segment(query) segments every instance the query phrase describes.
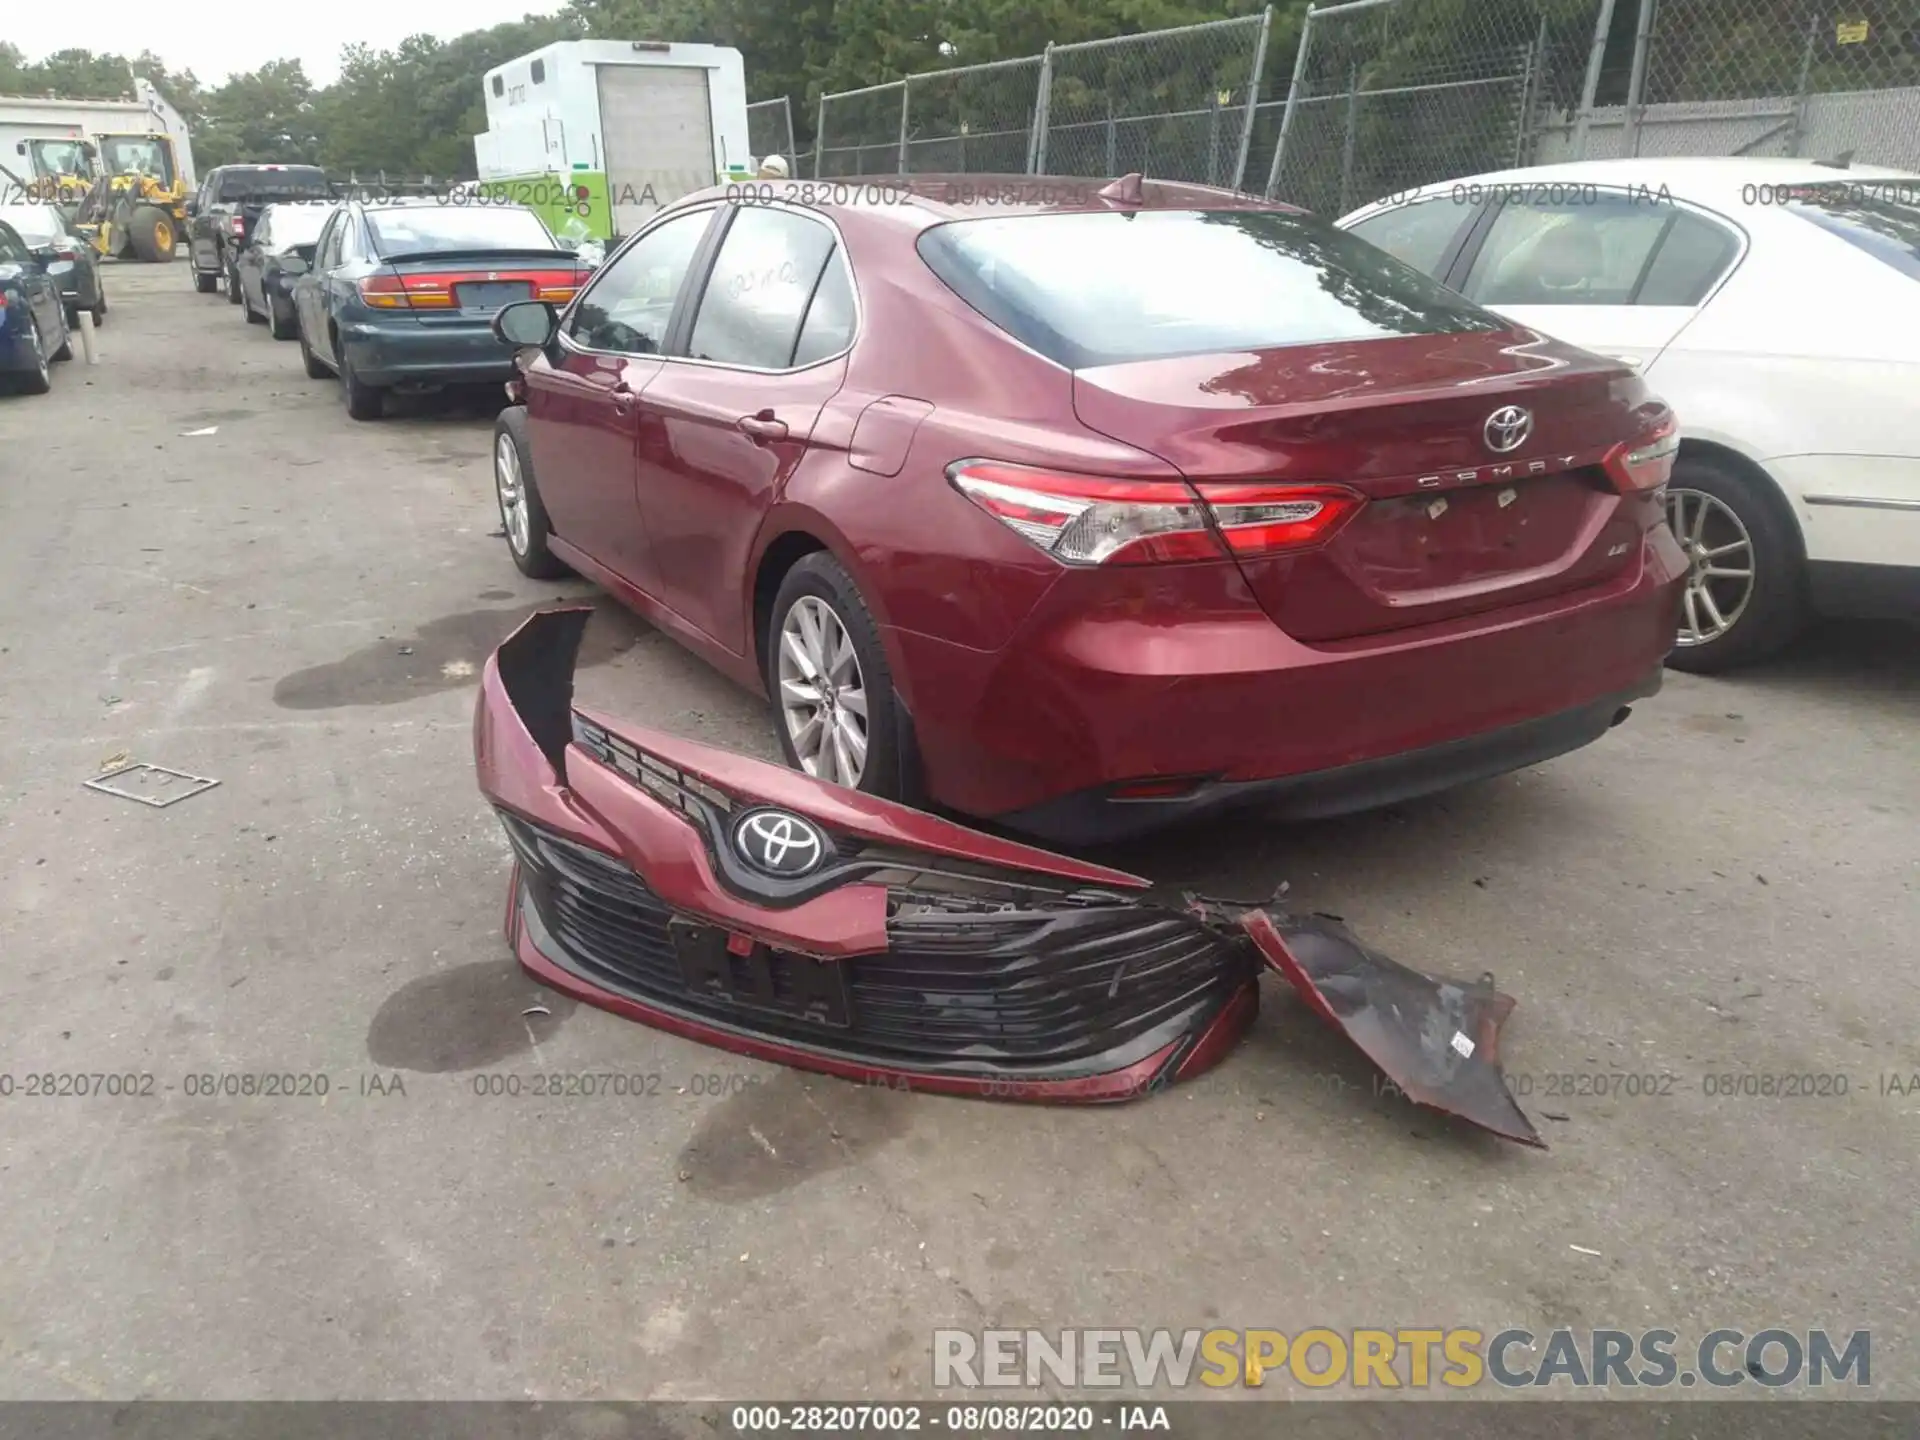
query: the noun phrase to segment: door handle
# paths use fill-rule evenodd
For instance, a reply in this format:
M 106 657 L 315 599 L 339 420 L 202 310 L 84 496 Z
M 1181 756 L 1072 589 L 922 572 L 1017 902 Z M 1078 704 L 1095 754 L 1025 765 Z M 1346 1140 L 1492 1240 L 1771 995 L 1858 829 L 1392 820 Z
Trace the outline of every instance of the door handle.
M 754 415 L 740 417 L 736 422 L 737 428 L 757 441 L 776 441 L 788 439 L 789 428 L 785 422 L 775 418 L 771 409 L 764 409 Z
M 636 396 L 626 381 L 623 379 L 616 382 L 610 389 L 610 393 L 615 412 L 623 416 L 631 412 Z

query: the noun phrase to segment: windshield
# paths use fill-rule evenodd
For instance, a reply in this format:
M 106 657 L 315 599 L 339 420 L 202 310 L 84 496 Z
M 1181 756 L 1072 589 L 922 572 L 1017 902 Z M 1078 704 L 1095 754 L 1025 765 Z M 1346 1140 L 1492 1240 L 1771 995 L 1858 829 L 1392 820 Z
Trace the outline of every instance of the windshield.
M 153 177 L 170 184 L 172 179 L 171 170 L 165 146 L 158 140 L 146 137 L 124 136 L 101 137 L 100 148 L 103 164 L 108 174 L 138 174 Z
M 1178 210 L 1007 216 L 937 225 L 922 236 L 918 247 L 930 267 L 967 302 L 1009 334 L 1072 369 L 1172 356 L 1407 335 L 1502 330 L 1504 323 L 1383 251 L 1313 216 L 1283 212 Z
M 1910 278 L 1920 279 L 1920 206 L 1904 202 L 1916 182 L 1902 180 L 1885 184 L 1865 180 L 1844 186 L 1812 185 L 1794 190 L 1788 209 L 1889 265 Z M 1885 196 L 1874 193 L 1883 187 L 1888 192 Z
M 323 171 L 312 167 L 280 167 L 269 169 L 246 169 L 229 171 L 222 175 L 217 199 L 223 202 L 291 201 L 332 198 L 332 187 Z
M 530 210 L 519 207 L 477 207 L 454 205 L 415 205 L 388 209 L 368 208 L 367 219 L 378 253 L 387 258 L 401 258 L 408 255 L 446 251 L 502 249 L 560 249 L 542 221 Z
M 51 179 L 60 176 L 89 176 L 93 173 L 79 141 L 43 139 L 29 142 L 29 151 L 39 177 Z
M 11 205 L 0 207 L 0 220 L 13 228 L 29 247 L 38 248 L 58 243 L 64 236 L 66 227 L 54 207 L 43 205 Z
M 282 252 L 295 245 L 314 243 L 335 206 L 316 203 L 306 204 L 292 203 L 274 205 L 263 213 L 261 224 L 268 224 L 272 249 Z

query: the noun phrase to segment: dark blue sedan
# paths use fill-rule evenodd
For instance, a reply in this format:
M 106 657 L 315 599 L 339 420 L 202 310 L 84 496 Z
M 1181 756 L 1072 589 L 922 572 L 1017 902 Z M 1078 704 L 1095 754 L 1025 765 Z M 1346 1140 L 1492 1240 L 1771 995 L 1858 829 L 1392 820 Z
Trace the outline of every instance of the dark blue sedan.
M 511 301 L 537 299 L 563 306 L 588 277 L 590 268 L 559 243 L 535 213 L 521 206 L 431 198 L 339 204 L 318 237 L 311 266 L 293 281 L 292 296 L 303 360 L 311 378 L 338 375 L 349 415 L 358 420 L 379 418 L 388 391 L 423 392 L 454 384 L 502 383 L 514 376 L 514 352 L 494 339 L 489 326 L 494 313 Z
M 37 255 L 12 226 L 0 221 L 0 376 L 30 394 L 45 394 L 51 387 L 50 362 L 71 358 L 71 342 L 59 283 L 46 272 L 47 261 Z

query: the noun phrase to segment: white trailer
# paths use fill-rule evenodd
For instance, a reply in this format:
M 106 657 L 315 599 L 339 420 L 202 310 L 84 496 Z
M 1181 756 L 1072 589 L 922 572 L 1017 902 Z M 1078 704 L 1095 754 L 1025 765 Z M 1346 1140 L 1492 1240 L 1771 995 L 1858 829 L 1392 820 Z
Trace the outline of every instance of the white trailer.
M 188 128 L 181 114 L 145 79 L 135 79 L 136 99 L 102 101 L 0 96 L 0 164 L 23 182 L 58 181 L 62 176 L 90 178 L 92 168 L 81 163 L 75 147 L 83 141 L 99 147 L 101 136 L 170 136 L 184 188 L 189 192 L 197 185 Z M 77 168 L 57 168 L 72 163 Z M 0 186 L 9 183 L 0 175 Z
M 474 139 L 477 173 L 487 193 L 537 209 L 563 237 L 606 239 L 635 231 L 658 209 L 692 191 L 752 175 L 742 58 L 737 49 L 703 44 L 638 41 L 588 40 L 555 43 L 497 67 L 482 77 L 489 130 Z

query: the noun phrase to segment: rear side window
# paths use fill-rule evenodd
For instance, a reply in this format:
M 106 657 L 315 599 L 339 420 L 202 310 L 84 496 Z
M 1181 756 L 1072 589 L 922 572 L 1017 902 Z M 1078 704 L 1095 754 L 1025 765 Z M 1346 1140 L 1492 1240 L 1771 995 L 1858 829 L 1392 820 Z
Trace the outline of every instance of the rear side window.
M 1437 275 L 1448 247 L 1463 224 L 1473 216 L 1473 210 L 1438 196 L 1421 202 L 1406 203 L 1368 217 L 1348 227 L 1350 231 L 1427 275 Z
M 854 294 L 845 256 L 837 252 L 828 264 L 816 289 L 796 344 L 792 362 L 793 367 L 809 365 L 838 354 L 851 344 L 854 330 Z
M 17 263 L 26 263 L 31 261 L 30 251 L 10 225 L 0 220 L 0 262 Z
M 1795 197 L 1787 208 L 1808 221 L 1864 251 L 1911 278 L 1920 279 L 1920 206 L 1899 203 L 1869 194 L 1877 182 L 1863 181 L 1843 193 L 1832 187 L 1809 186 Z
M 783 369 L 791 366 L 800 326 L 835 243 L 834 233 L 816 219 L 781 209 L 745 206 L 737 212 L 722 243 L 702 298 L 689 342 L 689 354 L 694 358 L 763 369 Z
M 1508 326 L 1382 250 L 1313 216 L 1283 212 L 1174 210 L 1006 216 L 946 223 L 925 231 L 917 244 L 924 260 L 964 301 L 1027 346 L 1072 369 L 1172 356 L 1410 335 L 1500 331 Z
M 556 249 L 556 241 L 536 213 L 520 207 L 430 204 L 367 210 L 367 220 L 378 253 L 389 259 L 434 252 L 500 249 Z
M 333 191 L 323 171 L 309 167 L 289 167 L 275 170 L 226 170 L 222 172 L 218 196 L 220 202 L 266 202 L 329 198 Z
M 1659 200 L 1602 191 L 1577 203 L 1508 203 L 1497 213 L 1460 289 L 1472 300 L 1488 306 L 1569 305 L 1696 304 L 1735 256 L 1738 239 L 1724 227 Z
M 1724 226 L 1684 211 L 1676 211 L 1667 233 L 1659 245 L 1632 301 L 1638 305 L 1694 306 L 1700 303 L 1732 262 L 1739 249 L 1739 239 Z

